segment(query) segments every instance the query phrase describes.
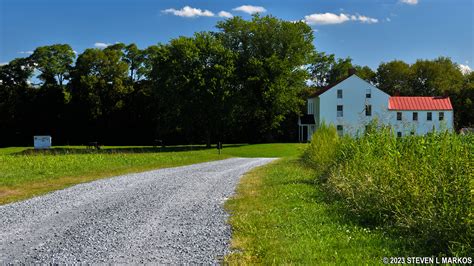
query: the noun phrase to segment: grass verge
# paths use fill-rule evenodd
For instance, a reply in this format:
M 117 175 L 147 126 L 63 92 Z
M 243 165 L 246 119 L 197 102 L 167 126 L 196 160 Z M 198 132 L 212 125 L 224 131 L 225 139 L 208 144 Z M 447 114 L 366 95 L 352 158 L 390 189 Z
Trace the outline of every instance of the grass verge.
M 354 223 L 352 219 L 346 215 L 340 202 L 327 200 L 319 185 L 315 183 L 316 171 L 302 164 L 299 159 L 284 158 L 269 165 L 258 168 L 243 177 L 238 187 L 236 196 L 226 202 L 226 209 L 232 214 L 229 221 L 233 229 L 233 237 L 231 245 L 234 252 L 224 258 L 225 263 L 234 264 L 253 264 L 257 263 L 268 264 L 352 264 L 357 263 L 382 264 L 382 258 L 395 255 L 406 254 L 402 240 L 391 238 L 378 229 L 369 230 Z
M 304 146 L 300 144 L 269 144 L 243 145 L 226 145 L 222 152 L 219 156 L 216 149 L 207 149 L 203 146 L 174 146 L 163 148 L 141 147 L 132 146 L 122 147 L 104 147 L 100 151 L 86 149 L 82 146 L 70 146 L 56 147 L 50 150 L 40 152 L 22 147 L 0 148 L 0 205 L 28 198 L 81 183 L 112 176 L 134 172 L 138 172 L 161 168 L 180 166 L 235 157 L 274 157 L 289 156 Z
M 0 204 L 3 204 L 32 197 L 80 183 L 92 181 L 98 179 L 127 173 L 136 172 L 168 167 L 173 167 L 228 158 L 231 156 L 217 154 L 204 151 L 189 151 L 187 152 L 149 153 L 141 153 L 137 154 L 129 153 L 95 154 L 37 155 L 20 155 L 0 156 Z

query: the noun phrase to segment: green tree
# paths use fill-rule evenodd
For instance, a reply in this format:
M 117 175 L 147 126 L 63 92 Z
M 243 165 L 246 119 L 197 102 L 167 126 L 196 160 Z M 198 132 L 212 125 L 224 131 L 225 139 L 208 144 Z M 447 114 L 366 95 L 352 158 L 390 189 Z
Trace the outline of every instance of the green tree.
M 15 86 L 21 86 L 25 87 L 29 85 L 29 79 L 33 76 L 34 68 L 33 64 L 29 58 L 16 58 L 7 64 L 0 66 L 0 84 L 2 88 L 10 87 Z
M 17 58 L 5 65 L 0 65 L 0 146 L 18 144 L 18 140 L 26 136 L 31 126 L 31 122 L 35 113 L 33 112 L 32 105 L 36 90 L 31 87 L 29 80 L 32 77 L 34 69 L 32 62 L 29 58 Z
M 457 93 L 461 90 L 463 82 L 463 76 L 457 64 L 453 62 L 450 58 L 444 57 L 440 57 L 434 60 L 417 60 L 410 68 L 411 71 L 410 84 L 413 90 L 413 95 L 428 96 L 437 96 L 448 95 Z
M 377 70 L 376 77 L 376 81 L 378 88 L 391 95 L 410 95 L 414 94 L 409 81 L 410 79 L 410 65 L 402 61 L 398 60 L 394 60 L 389 62 L 380 64 Z
M 458 128 L 467 127 L 474 127 L 474 71 L 464 75 L 463 86 L 461 90 L 456 94 L 452 97 L 453 101 L 455 116 L 455 122 Z
M 353 67 L 351 58 L 348 57 L 343 59 L 342 58 L 338 58 L 331 67 L 328 74 L 328 80 L 327 80 L 329 85 L 333 84 L 347 77 L 350 69 L 354 68 Z
M 142 50 L 138 49 L 137 45 L 135 44 L 131 44 L 125 47 L 124 60 L 129 66 L 129 75 L 131 82 L 135 82 L 141 79 L 143 75 L 144 53 Z
M 72 64 L 75 58 L 75 54 L 73 49 L 67 44 L 54 44 L 56 45 L 37 47 L 31 57 L 32 61 L 35 63 L 35 67 L 42 73 L 37 77 L 45 83 L 52 84 L 58 84 L 62 87 L 64 80 L 69 79 L 69 72 Z
M 289 114 L 296 113 L 304 102 L 298 97 L 298 93 L 306 86 L 305 81 L 308 77 L 307 71 L 302 68 L 311 62 L 311 57 L 314 50 L 312 29 L 303 22 L 291 22 L 280 20 L 271 16 L 262 17 L 255 15 L 250 22 L 238 17 L 219 22 L 217 26 L 220 31 L 218 35 L 223 41 L 225 46 L 234 52 L 237 56 L 233 90 L 239 95 L 234 112 L 234 121 L 238 121 L 234 128 L 239 131 L 245 131 L 249 141 L 256 141 L 264 139 L 270 140 L 273 132 L 278 129 L 280 125 Z
M 102 50 L 98 49 L 86 49 L 78 58 L 72 75 L 70 89 L 72 98 L 71 100 L 77 116 L 82 117 L 82 126 L 88 123 L 92 124 L 95 129 L 98 133 L 106 134 L 111 125 L 111 117 L 115 112 L 124 108 L 124 104 L 127 97 L 134 88 L 128 84 L 128 66 L 126 62 L 122 61 L 123 54 L 122 50 L 115 47 L 109 47 Z
M 316 87 L 323 87 L 328 85 L 330 71 L 336 62 L 334 54 L 327 54 L 323 52 L 315 52 L 310 67 L 309 65 L 309 70 L 311 75 L 311 79 Z
M 172 40 L 168 46 L 159 46 L 147 49 L 150 53 L 154 52 L 162 56 L 150 55 L 154 61 L 153 65 L 155 69 L 150 72 L 152 80 L 156 81 L 157 90 L 161 91 L 160 96 L 166 97 L 166 104 L 175 114 L 179 114 L 178 124 L 187 134 L 191 141 L 197 141 L 201 138 L 205 139 L 207 146 L 211 145 L 212 138 L 221 138 L 231 110 L 230 100 L 233 95 L 230 84 L 230 80 L 234 70 L 234 60 L 232 52 L 223 46 L 220 40 L 213 33 L 197 33 L 193 38 L 182 37 Z
M 354 66 L 357 76 L 373 84 L 376 84 L 376 74 L 370 67 L 366 66 Z

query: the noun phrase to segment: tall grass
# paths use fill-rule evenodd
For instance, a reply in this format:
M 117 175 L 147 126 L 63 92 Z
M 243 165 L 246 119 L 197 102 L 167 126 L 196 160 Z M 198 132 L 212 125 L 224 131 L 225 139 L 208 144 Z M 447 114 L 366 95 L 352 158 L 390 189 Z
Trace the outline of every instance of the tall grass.
M 324 184 L 329 194 L 341 199 L 357 220 L 366 225 L 381 227 L 392 233 L 401 235 L 414 244 L 422 255 L 472 255 L 474 236 L 474 209 L 473 205 L 474 185 L 473 164 L 474 136 L 462 136 L 452 133 L 435 133 L 424 136 L 395 137 L 388 129 L 371 130 L 358 138 L 338 137 L 333 127 L 324 127 L 313 135 L 313 140 L 305 154 L 306 161 L 314 166 L 322 168 Z

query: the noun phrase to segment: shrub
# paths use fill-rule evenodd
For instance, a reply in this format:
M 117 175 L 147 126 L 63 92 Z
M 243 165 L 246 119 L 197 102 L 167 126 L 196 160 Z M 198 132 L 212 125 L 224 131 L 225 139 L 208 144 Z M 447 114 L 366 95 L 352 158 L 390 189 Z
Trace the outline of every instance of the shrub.
M 362 223 L 372 226 L 381 226 L 393 232 L 406 236 L 411 236 L 424 252 L 454 255 L 463 255 L 472 254 L 474 237 L 473 190 L 473 166 L 474 136 L 462 136 L 447 132 L 430 134 L 426 136 L 412 136 L 401 138 L 396 138 L 388 128 L 377 130 L 373 130 L 357 138 L 341 138 L 337 141 L 330 142 L 323 138 L 314 138 L 306 153 L 312 156 L 308 158 L 324 161 L 321 157 L 328 156 L 327 160 L 331 161 L 330 169 L 326 169 L 328 178 L 325 186 L 330 193 L 342 199 L 348 208 Z M 317 167 L 327 167 L 327 163 L 313 163 Z

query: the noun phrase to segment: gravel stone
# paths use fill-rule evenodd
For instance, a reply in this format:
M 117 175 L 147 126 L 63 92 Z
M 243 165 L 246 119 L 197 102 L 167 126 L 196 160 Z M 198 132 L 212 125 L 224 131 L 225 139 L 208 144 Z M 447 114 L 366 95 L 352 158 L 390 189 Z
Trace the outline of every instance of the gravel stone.
M 24 201 L 0 206 L 0 264 L 13 263 L 42 263 L 54 264 L 77 263 L 128 263 L 191 264 L 217 264 L 220 258 L 229 252 L 230 227 L 227 223 L 228 215 L 223 208 L 223 204 L 233 193 L 240 177 L 252 168 L 271 162 L 274 158 L 234 158 L 224 160 L 179 167 L 118 176 L 78 185 Z

